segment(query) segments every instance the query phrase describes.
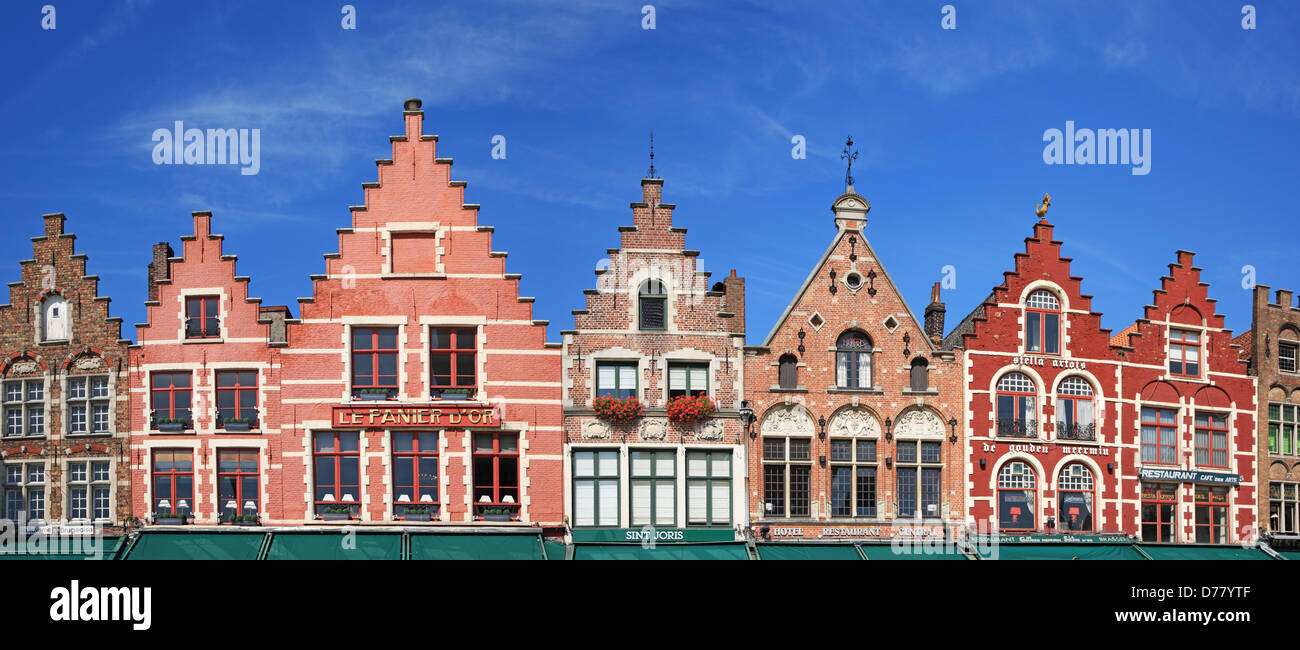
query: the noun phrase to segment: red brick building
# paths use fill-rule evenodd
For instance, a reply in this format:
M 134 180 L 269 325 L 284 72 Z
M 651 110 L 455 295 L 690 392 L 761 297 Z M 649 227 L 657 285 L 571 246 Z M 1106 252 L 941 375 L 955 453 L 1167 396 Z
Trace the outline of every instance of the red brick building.
M 1062 251 L 1042 206 L 1042 218 L 1000 286 L 947 337 L 948 344 L 966 349 L 969 519 L 977 530 L 1010 533 L 1121 533 L 1139 536 L 1145 541 L 1228 543 L 1251 538 L 1255 521 L 1255 390 L 1231 337 L 1187 251 L 1181 251 L 1141 319 L 1114 337 L 1104 328 Z
M 286 308 L 262 308 L 260 299 L 248 296 L 249 278 L 236 275 L 236 256 L 224 253 L 224 236 L 211 233 L 211 212 L 194 212 L 192 235 L 182 236 L 180 257 L 166 242 L 155 244 L 149 270 L 149 299 L 146 303 L 146 322 L 137 324 L 138 342 L 130 348 L 130 396 L 134 513 L 146 523 L 228 524 L 242 521 L 282 523 L 289 517 L 277 469 L 282 463 L 281 372 Z
M 1274 301 L 1269 301 L 1269 287 L 1257 284 L 1254 288 L 1252 329 L 1236 339 L 1257 383 L 1258 401 L 1258 466 L 1262 474 L 1258 513 L 1261 528 L 1276 536 L 1300 536 L 1300 441 L 1297 436 L 1300 425 L 1300 364 L 1297 359 L 1300 348 L 1300 311 L 1290 290 L 1277 289 Z
M 109 317 L 109 297 L 97 295 L 98 277 L 87 273 L 87 255 L 74 253 L 75 235 L 64 232 L 65 217 L 61 214 L 44 214 L 44 235 L 33 238 L 33 258 L 21 261 L 21 280 L 9 284 L 9 304 L 0 305 L 0 373 L 2 377 L 4 430 L 0 445 L 3 518 L 15 522 L 26 520 L 29 529 L 78 533 L 100 524 L 108 534 L 120 533 L 130 516 L 130 486 L 125 451 L 129 428 L 127 412 L 120 398 L 126 378 L 126 340 L 121 339 L 121 318 Z
M 327 254 L 325 273 L 312 276 L 312 297 L 300 298 L 300 318 L 289 321 L 288 347 L 280 351 L 282 469 L 279 478 L 285 522 L 343 518 L 367 523 L 430 520 L 435 523 L 505 527 L 534 525 L 558 532 L 563 525 L 560 343 L 546 343 L 546 321 L 532 319 L 532 298 L 519 296 L 520 274 L 506 272 L 506 253 L 492 249 L 492 227 L 478 224 L 478 205 L 464 203 L 465 182 L 450 180 L 451 159 L 437 157 L 437 136 L 424 134 L 419 100 L 406 101 L 404 135 L 392 137 L 392 159 L 378 160 L 379 182 L 364 184 L 365 203 L 351 208 L 352 224 L 338 231 L 340 252 Z
M 744 434 L 739 415 L 743 392 L 744 280 L 734 273 L 709 287 L 709 273 L 697 267 L 699 251 L 685 249 L 685 228 L 673 226 L 674 205 L 661 202 L 663 179 L 647 178 L 641 180 L 642 200 L 631 204 L 634 224 L 620 227 L 621 247 L 607 250 L 608 262 L 597 269 L 597 288 L 586 290 L 586 308 L 574 311 L 575 329 L 565 331 L 563 372 L 566 488 L 565 514 L 575 540 L 605 538 L 624 540 L 617 530 L 650 526 L 670 534 L 659 539 L 738 539 L 746 519 Z M 716 409 L 713 415 L 694 421 L 673 420 L 666 409 L 671 399 L 687 400 L 704 396 Z M 625 420 L 598 416 L 592 405 L 599 398 L 641 404 L 643 415 Z
M 963 521 L 965 475 L 959 425 L 963 403 L 959 355 L 941 347 L 944 309 L 936 286 L 923 321 L 915 317 L 864 234 L 870 204 L 851 187 L 832 204 L 836 232 L 830 244 L 761 345 L 745 348 L 745 393 L 757 417 L 749 443 L 750 511 L 754 535 L 770 539 L 884 539 L 896 536 L 942 536 Z

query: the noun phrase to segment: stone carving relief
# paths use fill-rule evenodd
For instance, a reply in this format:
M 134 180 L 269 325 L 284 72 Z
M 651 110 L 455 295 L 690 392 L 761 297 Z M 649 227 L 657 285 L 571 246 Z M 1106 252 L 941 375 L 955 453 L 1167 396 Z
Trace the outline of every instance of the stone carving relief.
M 661 419 L 643 418 L 640 427 L 640 436 L 643 440 L 656 441 L 661 441 L 666 439 L 668 430 L 666 421 Z
M 609 439 L 611 434 L 611 430 L 608 423 L 599 419 L 592 419 L 584 421 L 581 431 L 582 438 L 587 439 Z
M 76 359 L 74 363 L 74 368 L 78 370 L 93 370 L 103 367 L 104 363 L 102 359 L 96 356 L 83 356 Z
M 723 438 L 724 429 L 722 423 L 715 419 L 710 419 L 696 424 L 695 438 L 702 440 L 717 441 Z
M 762 435 L 793 435 L 798 436 L 814 434 L 814 424 L 811 418 L 801 406 L 795 405 L 787 405 L 778 407 L 769 412 L 763 421 L 760 430 Z
M 944 434 L 944 425 L 939 416 L 931 410 L 918 408 L 910 410 L 901 415 L 894 429 L 894 435 L 908 437 L 933 437 L 942 438 Z
M 839 411 L 832 417 L 828 431 L 831 436 L 856 436 L 879 437 L 881 432 L 880 422 L 867 410 L 862 408 L 850 408 Z

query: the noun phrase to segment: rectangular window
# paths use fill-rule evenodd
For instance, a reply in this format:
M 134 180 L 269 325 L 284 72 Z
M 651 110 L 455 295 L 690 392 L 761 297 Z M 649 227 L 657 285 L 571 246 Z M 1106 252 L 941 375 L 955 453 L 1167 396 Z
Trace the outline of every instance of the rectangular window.
M 477 344 L 477 329 L 472 328 L 431 328 L 430 333 L 431 337 L 430 360 L 431 372 L 430 387 L 434 398 L 452 397 L 470 399 L 475 397 L 478 376 L 476 360 Z
M 708 394 L 708 377 L 709 363 L 692 363 L 670 362 L 668 366 L 669 384 L 669 399 L 680 396 L 688 395 L 692 396 Z
M 153 411 L 153 428 L 158 429 L 160 424 L 179 424 L 186 428 L 192 427 L 191 406 L 191 374 L 187 372 L 156 372 L 151 374 L 151 396 Z
M 605 526 L 614 527 L 619 524 L 619 452 L 615 450 L 573 451 L 574 473 L 574 525 L 581 527 Z
M 70 435 L 89 434 L 109 433 L 109 420 L 108 415 L 110 404 L 108 397 L 108 376 L 74 376 L 68 378 L 68 387 L 67 400 L 69 417 L 68 430 Z
M 4 381 L 5 437 L 41 436 L 45 434 L 45 412 L 44 402 L 45 390 L 44 379 Z
M 221 523 L 230 523 L 235 516 L 256 518 L 259 513 L 259 486 L 260 476 L 257 450 L 222 450 L 217 453 L 218 467 L 218 504 Z
M 212 296 L 197 296 L 186 298 L 186 338 L 214 338 L 219 336 L 219 320 L 218 297 Z
M 631 526 L 651 525 L 660 526 L 673 526 L 675 522 L 676 485 L 675 476 L 675 452 L 668 450 L 637 450 L 630 453 L 631 487 Z
M 1279 341 L 1278 356 L 1279 371 L 1284 372 L 1293 373 L 1297 372 L 1297 362 L 1298 350 L 1300 346 L 1293 342 Z
M 257 408 L 258 395 L 257 382 L 257 371 L 217 371 L 217 386 L 218 426 L 222 428 L 231 428 L 227 425 L 240 425 L 236 428 L 241 428 L 245 425 L 252 430 L 258 427 Z
M 1300 484 L 1289 482 L 1271 482 L 1269 486 L 1270 512 L 1269 528 L 1272 532 L 1286 534 L 1294 534 L 1298 532 L 1297 523 L 1300 519 L 1300 501 L 1297 494 L 1300 490 Z
M 1196 543 L 1222 544 L 1228 542 L 1227 531 L 1227 488 L 1201 486 L 1197 486 L 1195 494 L 1195 535 Z
M 352 389 L 354 398 L 368 398 L 391 399 L 396 395 L 398 386 L 397 367 L 397 328 L 377 328 L 357 327 L 352 329 Z
M 1177 448 L 1176 431 L 1176 411 L 1171 409 L 1142 408 L 1141 413 L 1141 454 L 1143 463 L 1170 464 L 1177 464 L 1176 452 Z
M 153 455 L 152 482 L 152 494 L 153 510 L 155 515 L 171 515 L 190 516 L 194 502 L 194 481 L 193 452 L 189 450 L 154 450 Z
M 439 434 L 435 432 L 421 433 L 395 432 L 393 436 L 393 461 L 394 515 L 404 517 L 408 515 L 429 515 L 430 519 L 437 519 L 440 504 L 439 491 Z
M 1180 376 L 1199 377 L 1200 355 L 1200 333 L 1186 330 L 1169 329 L 1169 364 L 1171 374 Z
M 13 523 L 25 518 L 28 523 L 42 522 L 46 515 L 45 510 L 46 480 L 44 463 L 16 463 L 4 465 L 4 517 Z
M 877 513 L 876 490 L 876 441 L 861 439 L 831 439 L 831 517 L 875 517 Z
M 940 483 L 942 471 L 941 456 L 942 443 L 930 441 L 899 441 L 896 446 L 898 505 L 900 518 L 914 518 L 918 516 L 929 518 L 942 516 L 939 511 L 941 504 Z
M 1273 402 L 1268 404 L 1268 451 L 1272 454 L 1294 455 L 1300 452 L 1300 443 L 1297 439 L 1298 428 L 1300 421 L 1300 405 Z
M 766 517 L 778 518 L 808 517 L 810 513 L 811 440 L 806 438 L 764 438 L 764 508 Z
M 596 396 L 623 399 L 636 397 L 638 384 L 637 377 L 637 362 L 631 361 L 603 361 L 596 364 Z
M 1175 517 L 1178 505 L 1177 484 L 1141 483 L 1141 518 L 1142 540 L 1148 542 L 1171 542 L 1176 541 L 1174 534 Z
M 68 463 L 68 511 L 70 520 L 105 519 L 110 518 L 109 506 L 110 474 L 108 461 L 77 461 Z
M 729 526 L 731 522 L 731 451 L 687 451 L 687 526 Z
M 475 513 L 477 517 L 491 520 L 499 518 L 517 519 L 519 514 L 519 450 L 517 433 L 474 433 L 473 476 Z
M 359 513 L 360 495 L 360 471 L 359 432 L 326 433 L 314 433 L 313 450 L 315 477 L 314 503 L 318 514 L 345 514 L 355 518 Z
M 1196 464 L 1200 466 L 1222 468 L 1228 467 L 1228 442 L 1227 419 L 1226 415 L 1220 414 L 1198 412 L 1195 416 L 1195 446 L 1194 451 Z

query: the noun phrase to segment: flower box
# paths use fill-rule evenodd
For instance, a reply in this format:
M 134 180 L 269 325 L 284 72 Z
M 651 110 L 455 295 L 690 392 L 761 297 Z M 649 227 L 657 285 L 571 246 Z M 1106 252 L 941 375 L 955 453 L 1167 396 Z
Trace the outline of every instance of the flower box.
M 387 401 L 390 394 L 388 390 L 383 392 L 360 392 L 355 395 L 357 399 L 365 401 Z
M 345 521 L 351 519 L 351 512 L 324 512 L 320 515 L 323 521 Z
M 431 521 L 432 517 L 430 513 L 426 512 L 422 513 L 411 513 L 409 512 L 402 515 L 402 516 L 405 521 L 411 521 L 426 522 Z
M 246 421 L 224 420 L 222 424 L 223 429 L 227 431 L 240 432 L 245 432 L 250 431 L 252 426 L 250 422 Z
M 434 389 L 433 394 L 434 399 L 451 400 L 468 400 L 472 398 L 472 390 L 467 388 L 447 388 L 445 389 Z
M 634 397 L 623 398 L 605 397 L 598 397 L 592 400 L 592 408 L 596 417 L 610 423 L 623 423 L 630 422 L 642 416 L 643 410 L 641 403 Z
M 162 432 L 180 432 L 185 430 L 187 423 L 183 421 L 160 421 L 157 425 L 157 429 Z
M 186 517 L 182 515 L 169 515 L 155 515 L 154 522 L 157 525 L 182 525 L 186 523 Z
M 686 423 L 698 422 L 709 419 L 716 413 L 716 406 L 712 399 L 705 395 L 680 395 L 669 400 L 666 409 L 669 419 L 675 422 Z

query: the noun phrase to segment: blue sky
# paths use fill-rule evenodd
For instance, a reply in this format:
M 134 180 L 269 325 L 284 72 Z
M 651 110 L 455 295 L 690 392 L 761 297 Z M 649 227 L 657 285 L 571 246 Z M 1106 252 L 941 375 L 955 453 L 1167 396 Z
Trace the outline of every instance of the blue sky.
M 440 134 L 439 156 L 454 157 L 453 178 L 468 181 L 467 201 L 481 204 L 480 223 L 496 226 L 494 249 L 509 251 L 508 270 L 523 273 L 522 294 L 536 297 L 536 318 L 550 319 L 550 340 L 569 327 L 605 249 L 615 247 L 647 169 L 647 134 L 655 132 L 656 166 L 689 243 L 717 281 L 732 268 L 747 278 L 749 342 L 760 343 L 835 232 L 828 205 L 844 188 L 840 151 L 847 133 L 857 142 L 856 189 L 873 203 L 866 235 L 918 315 L 946 264 L 956 268 L 957 288 L 945 292 L 949 329 L 999 282 L 1035 221 L 1033 207 L 1046 191 L 1054 197 L 1050 218 L 1105 325 L 1118 331 L 1140 315 L 1178 248 L 1192 250 L 1230 327 L 1241 332 L 1250 326 L 1250 292 L 1242 289 L 1243 266 L 1252 265 L 1260 283 L 1300 289 L 1295 257 L 1300 237 L 1294 194 L 1300 101 L 1300 4 L 1257 1 L 1257 30 L 1242 30 L 1241 2 L 955 2 L 957 30 L 941 30 L 941 2 L 741 3 L 539 1 L 454 3 L 354 1 L 358 29 L 341 29 L 341 2 L 77 2 L 54 0 L 56 29 L 40 29 L 42 2 L 14 1 L 0 19 L 5 137 L 0 142 L 3 277 L 14 282 L 46 212 L 64 212 L 129 339 L 143 318 L 144 276 L 152 243 L 191 233 L 190 211 L 210 210 L 254 296 L 294 309 L 337 244 L 335 229 L 350 225 L 349 205 L 362 203 L 361 183 L 377 180 L 374 159 L 391 155 L 387 136 L 402 133 L 401 100 L 423 98 L 427 132 Z M 247 177 L 231 166 L 153 165 L 151 133 L 178 120 L 196 128 L 261 128 L 261 171 Z M 1151 129 L 1151 173 L 1133 176 L 1128 166 L 1045 165 L 1043 133 L 1069 120 L 1081 128 Z M 655 30 L 642 30 L 642 4 L 655 3 Z M 507 159 L 490 157 L 496 134 L 507 137 Z M 795 134 L 807 138 L 807 159 L 790 156 Z

